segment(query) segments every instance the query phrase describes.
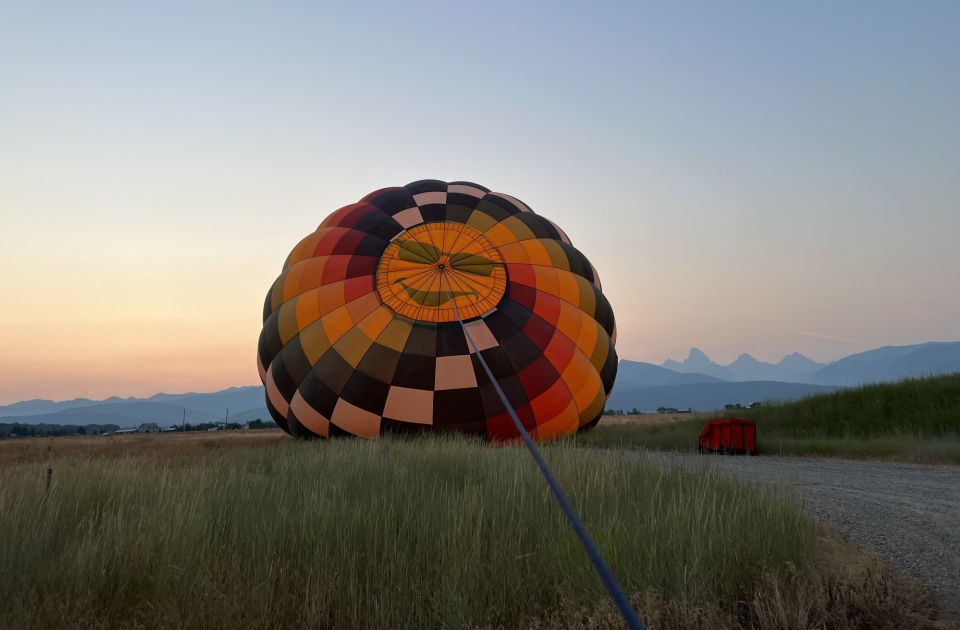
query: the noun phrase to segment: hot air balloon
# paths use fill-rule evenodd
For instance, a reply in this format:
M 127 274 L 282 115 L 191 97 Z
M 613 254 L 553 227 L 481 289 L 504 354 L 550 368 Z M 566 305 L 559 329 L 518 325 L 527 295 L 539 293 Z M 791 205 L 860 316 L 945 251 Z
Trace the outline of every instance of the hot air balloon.
M 527 431 L 536 439 L 547 440 L 589 428 L 598 422 L 616 375 L 615 320 L 595 269 L 561 229 L 515 198 L 467 181 L 420 180 L 402 187 L 384 188 L 336 211 L 294 247 L 266 297 L 257 363 L 270 413 L 280 428 L 297 437 L 361 436 L 371 438 L 390 433 L 455 431 L 501 441 L 517 438 L 517 430 L 481 364 L 482 356 Z

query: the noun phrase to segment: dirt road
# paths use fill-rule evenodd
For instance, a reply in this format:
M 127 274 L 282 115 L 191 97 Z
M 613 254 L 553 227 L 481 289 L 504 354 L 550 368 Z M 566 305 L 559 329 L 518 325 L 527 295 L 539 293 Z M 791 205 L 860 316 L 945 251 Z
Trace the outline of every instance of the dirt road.
M 836 459 L 768 457 L 731 457 L 663 454 L 654 457 L 695 465 L 710 464 L 744 479 L 759 482 L 798 486 L 803 492 L 808 510 L 821 522 L 845 534 L 854 542 L 879 553 L 928 585 L 941 602 L 943 618 L 960 629 L 960 466 L 923 465 Z

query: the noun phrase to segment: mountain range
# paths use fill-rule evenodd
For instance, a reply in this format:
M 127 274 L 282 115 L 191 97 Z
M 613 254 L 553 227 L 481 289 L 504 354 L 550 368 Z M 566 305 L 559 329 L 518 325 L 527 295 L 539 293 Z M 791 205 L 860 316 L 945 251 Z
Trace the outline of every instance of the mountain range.
M 777 381 L 837 386 L 851 386 L 956 371 L 960 371 L 960 342 L 929 342 L 923 344 L 903 346 L 887 346 L 849 356 L 829 364 L 818 363 L 798 353 L 789 354 L 777 363 L 762 362 L 747 354 L 742 354 L 730 364 L 722 365 L 713 361 L 701 350 L 693 347 L 684 361 L 666 360 L 661 367 L 680 373 L 707 375 L 727 381 Z
M 0 407 L 0 423 L 61 424 L 114 424 L 124 427 L 133 427 L 145 422 L 156 422 L 164 426 L 178 424 L 183 421 L 195 423 L 224 421 L 228 410 L 230 422 L 244 422 L 258 418 L 268 419 L 269 415 L 265 407 L 263 387 L 259 386 L 232 387 L 213 393 L 157 394 L 147 398 L 125 398 L 113 397 L 98 401 L 81 398 L 59 402 L 37 399 L 20 402 Z
M 861 384 L 960 371 L 960 342 L 932 342 L 910 346 L 889 346 L 849 356 L 829 364 L 818 363 L 796 353 L 788 355 L 777 363 L 762 362 L 745 353 L 726 366 L 717 363 L 694 347 L 683 361 L 667 360 L 662 365 L 626 360 L 620 360 L 616 386 L 606 406 L 611 409 L 637 409 L 648 412 L 660 407 L 689 408 L 704 410 L 718 409 L 727 404 L 792 399 Z M 222 421 L 228 409 L 230 421 L 243 422 L 259 418 L 268 419 L 262 386 L 230 388 L 213 393 L 158 394 L 145 398 L 110 398 L 98 401 L 82 398 L 64 401 L 28 400 L 0 407 L 0 423 L 61 424 L 114 424 L 131 428 L 143 422 L 157 422 L 163 425 L 179 424 L 184 418 L 190 423 Z
M 693 347 L 684 361 L 667 360 L 661 365 L 624 360 L 620 361 L 616 385 L 607 405 L 609 409 L 636 409 L 650 411 L 660 407 L 689 408 L 701 410 L 719 409 L 727 405 L 779 400 L 792 400 L 845 387 L 960 371 L 960 342 L 931 342 L 909 346 L 888 346 L 849 356 L 829 364 L 818 363 L 798 353 L 789 354 L 777 363 L 762 362 L 747 354 L 742 354 L 730 364 L 724 365 L 714 362 L 701 350 Z
M 693 347 L 689 352 L 688 357 L 681 362 L 667 360 L 661 366 L 677 372 L 692 373 L 701 373 L 729 381 L 773 380 L 792 382 L 806 382 L 809 377 L 825 366 L 798 353 L 787 355 L 778 364 L 763 362 L 746 353 L 740 354 L 737 359 L 728 365 L 721 365 L 713 361 L 702 351 Z

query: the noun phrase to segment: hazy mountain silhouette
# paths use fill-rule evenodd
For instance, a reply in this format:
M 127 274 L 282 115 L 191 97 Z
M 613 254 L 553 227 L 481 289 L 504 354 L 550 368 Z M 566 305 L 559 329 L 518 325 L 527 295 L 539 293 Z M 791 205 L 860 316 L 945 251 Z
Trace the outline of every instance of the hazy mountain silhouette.
M 960 371 L 960 342 L 931 342 L 922 344 L 903 346 L 889 346 L 849 356 L 824 367 L 811 376 L 810 382 L 847 386 L 901 379 L 907 377 L 932 375 Z
M 136 426 L 143 422 L 156 422 L 162 425 L 180 424 L 186 410 L 186 422 L 193 423 L 223 421 L 227 409 L 231 410 L 230 421 L 243 422 L 257 418 L 268 419 L 269 415 L 265 407 L 263 388 L 258 386 L 232 388 L 210 393 L 158 394 L 145 399 L 112 397 L 101 401 L 86 401 L 85 405 L 79 402 L 87 399 L 77 399 L 56 404 L 49 401 L 27 401 L 36 404 L 27 405 L 16 403 L 0 408 L 0 423 L 63 424 L 111 423 L 126 427 Z M 25 409 L 39 410 L 39 413 L 24 413 Z
M 77 398 L 72 400 L 56 402 L 51 400 L 43 399 L 34 399 L 23 401 L 0 407 L 0 418 L 7 416 L 32 415 L 37 414 L 50 413 L 70 408 L 87 406 L 96 402 L 89 399 L 83 398 Z
M 640 386 L 653 386 L 711 382 L 719 382 L 722 380 L 711 376 L 694 372 L 690 373 L 679 372 L 648 363 L 625 360 L 620 360 L 617 376 L 617 384 L 628 384 Z
M 810 359 L 799 353 L 795 352 L 786 356 L 776 365 L 784 369 L 793 370 L 797 372 L 808 372 L 818 370 L 825 365 Z
M 722 365 L 713 361 L 701 350 L 692 347 L 687 358 L 680 362 L 667 359 L 661 367 L 684 373 L 699 373 L 730 381 L 744 381 L 767 380 L 842 386 L 849 386 L 867 383 L 896 380 L 908 377 L 945 373 L 960 370 L 960 342 L 930 342 L 922 344 L 903 346 L 888 346 L 849 356 L 827 365 L 818 363 L 798 353 L 789 354 L 776 364 L 759 361 L 748 354 L 742 354 L 729 365 Z
M 790 400 L 835 389 L 829 386 L 762 380 L 732 382 L 702 372 L 682 372 L 647 363 L 620 360 L 615 388 L 606 406 L 610 409 L 636 409 L 647 412 L 662 407 L 672 407 L 680 409 L 710 410 L 723 408 L 727 404 L 745 404 L 775 400 Z M 671 362 L 691 370 L 697 368 L 719 374 L 728 374 L 729 366 L 716 365 L 701 351 L 693 349 L 689 358 L 682 364 Z M 734 363 L 741 374 L 762 372 L 764 364 L 747 355 L 742 355 Z
M 808 382 L 812 375 L 825 366 L 797 353 L 787 355 L 777 364 L 759 361 L 749 354 L 741 354 L 735 361 L 728 365 L 722 365 L 712 361 L 703 351 L 692 347 L 687 358 L 681 362 L 666 360 L 661 367 L 684 373 L 699 373 L 730 381 L 770 380 L 788 382 Z

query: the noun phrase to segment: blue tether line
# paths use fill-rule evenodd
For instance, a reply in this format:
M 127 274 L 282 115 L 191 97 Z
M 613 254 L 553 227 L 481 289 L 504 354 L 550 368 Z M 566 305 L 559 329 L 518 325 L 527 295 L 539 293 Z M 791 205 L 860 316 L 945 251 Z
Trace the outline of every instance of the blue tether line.
M 520 421 L 516 413 L 470 335 L 460 317 L 459 311 L 454 301 L 453 309 L 472 351 L 477 357 L 487 376 L 511 418 L 554 495 L 563 510 L 612 599 L 617 606 L 627 625 L 630 630 L 643 630 L 644 626 L 633 609 L 628 599 L 578 515 L 566 496 L 529 434 Z

